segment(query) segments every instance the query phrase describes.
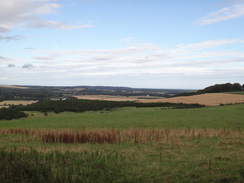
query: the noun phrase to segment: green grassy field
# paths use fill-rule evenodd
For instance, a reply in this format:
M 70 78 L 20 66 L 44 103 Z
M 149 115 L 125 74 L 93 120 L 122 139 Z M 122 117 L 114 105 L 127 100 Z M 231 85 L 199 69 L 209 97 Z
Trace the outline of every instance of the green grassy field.
M 170 109 L 158 107 L 152 108 L 138 108 L 130 107 L 113 109 L 112 111 L 103 111 L 76 113 L 66 112 L 57 114 L 53 113 L 44 114 L 39 112 L 29 112 L 29 117 L 16 120 L 0 121 L 0 163 L 0 182 L 108 182 L 143 182 L 147 183 L 156 182 L 236 182 L 244 182 L 244 135 L 243 131 L 244 125 L 244 104 L 213 107 L 207 107 L 195 109 Z M 83 143 L 70 139 L 78 136 L 89 140 Z M 55 141 L 47 141 L 46 139 L 55 136 Z M 63 135 L 60 141 L 57 140 L 60 135 Z M 104 137 L 111 140 L 100 140 Z M 66 137 L 67 141 L 63 141 Z
M 34 112 L 28 112 L 30 116 L 29 118 L 25 118 L 8 121 L 0 121 L 0 128 L 73 128 L 77 129 L 90 128 L 180 128 L 184 127 L 199 128 L 244 128 L 244 105 L 230 105 L 228 106 L 209 107 L 194 109 L 169 109 L 157 107 L 153 108 L 133 108 L 135 107 L 118 108 L 111 111 L 86 112 L 80 113 L 64 112 L 59 114 L 51 113 L 46 116 L 42 113 Z
M 244 91 L 237 91 L 233 92 L 227 92 L 225 93 L 233 94 L 244 95 Z

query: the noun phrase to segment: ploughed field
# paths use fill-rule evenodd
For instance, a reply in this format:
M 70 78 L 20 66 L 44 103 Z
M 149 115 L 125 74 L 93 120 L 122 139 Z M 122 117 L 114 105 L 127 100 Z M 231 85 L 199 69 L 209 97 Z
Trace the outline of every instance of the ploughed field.
M 110 110 L 88 111 L 76 113 L 72 112 L 62 112 L 57 114 L 53 112 L 46 112 L 26 111 L 29 117 L 9 121 L 5 120 L 0 120 L 0 182 L 102 182 L 204 182 L 244 182 L 244 176 L 244 104 L 217 106 L 189 109 L 177 109 L 169 107 L 132 107 L 114 108 Z

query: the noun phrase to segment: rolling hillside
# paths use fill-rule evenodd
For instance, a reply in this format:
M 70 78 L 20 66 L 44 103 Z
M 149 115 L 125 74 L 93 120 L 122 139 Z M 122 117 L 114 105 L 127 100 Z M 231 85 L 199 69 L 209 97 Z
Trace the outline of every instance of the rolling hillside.
M 244 103 L 244 95 L 231 94 L 221 93 L 205 93 L 207 94 L 202 94 L 190 96 L 184 96 L 171 98 L 163 99 L 151 99 L 150 101 L 148 100 L 141 100 L 141 102 L 165 102 L 180 103 L 184 103 L 189 104 L 196 103 L 208 106 L 216 106 L 222 104 L 227 104 Z

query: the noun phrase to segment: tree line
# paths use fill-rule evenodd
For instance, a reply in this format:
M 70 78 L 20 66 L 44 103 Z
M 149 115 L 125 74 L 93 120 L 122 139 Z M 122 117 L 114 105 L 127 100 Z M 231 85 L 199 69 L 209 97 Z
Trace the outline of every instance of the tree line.
M 174 97 L 179 96 L 188 96 L 200 94 L 209 93 L 213 93 L 226 92 L 243 91 L 244 91 L 244 84 L 242 85 L 239 83 L 230 84 L 232 83 L 226 83 L 224 84 L 217 84 L 204 88 L 204 89 L 193 92 L 187 93 L 181 93 L 174 96 Z
M 17 108 L 18 110 L 25 111 L 36 111 L 47 112 L 52 111 L 57 113 L 66 111 L 75 112 L 93 111 L 104 110 L 111 110 L 112 108 L 123 107 L 169 107 L 177 109 L 182 108 L 180 109 L 187 108 L 194 108 L 203 107 L 203 105 L 195 104 L 170 103 L 141 103 L 129 101 L 111 101 L 91 100 L 68 100 L 64 101 L 41 101 L 25 106 L 21 106 Z
M 26 113 L 22 112 L 23 111 L 39 111 L 45 113 L 49 112 L 53 112 L 58 113 L 67 111 L 71 112 L 75 112 L 94 111 L 105 110 L 109 111 L 113 109 L 113 108 L 124 107 L 166 107 L 175 109 L 179 109 L 196 108 L 204 107 L 204 105 L 196 104 L 171 103 L 140 103 L 129 101 L 111 101 L 89 100 L 73 100 L 55 101 L 48 100 L 44 101 L 40 101 L 36 103 L 30 104 L 26 106 L 20 105 L 13 105 L 8 108 L 4 108 L 0 109 L 0 120 L 6 120 L 15 119 L 23 117 L 27 117 Z

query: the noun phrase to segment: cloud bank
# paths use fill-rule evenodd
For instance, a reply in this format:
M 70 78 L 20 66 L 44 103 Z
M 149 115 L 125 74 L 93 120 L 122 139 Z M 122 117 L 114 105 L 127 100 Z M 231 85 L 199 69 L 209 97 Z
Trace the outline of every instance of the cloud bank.
M 147 44 L 139 44 L 125 48 L 117 49 L 85 50 L 82 49 L 78 50 L 27 50 L 36 56 L 32 57 L 32 63 L 35 63 L 35 71 L 42 73 L 56 73 L 59 75 L 67 76 L 64 74 L 58 74 L 59 73 L 65 73 L 69 75 L 80 76 L 86 76 L 137 75 L 146 75 L 169 74 L 198 75 L 206 75 L 213 74 L 217 67 L 224 69 L 228 64 L 228 68 L 236 68 L 236 63 L 243 67 L 244 59 L 244 52 L 228 51 L 212 51 L 213 48 L 230 45 L 239 44 L 243 44 L 244 40 L 238 39 L 234 39 L 230 40 L 211 40 L 184 45 L 179 45 L 174 48 L 169 48 L 167 49 L 161 48 L 157 45 Z M 25 64 L 22 68 L 29 69 L 33 68 L 33 65 L 29 64 Z

